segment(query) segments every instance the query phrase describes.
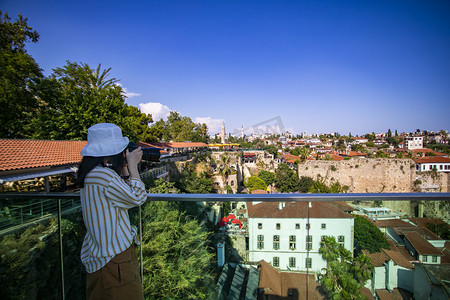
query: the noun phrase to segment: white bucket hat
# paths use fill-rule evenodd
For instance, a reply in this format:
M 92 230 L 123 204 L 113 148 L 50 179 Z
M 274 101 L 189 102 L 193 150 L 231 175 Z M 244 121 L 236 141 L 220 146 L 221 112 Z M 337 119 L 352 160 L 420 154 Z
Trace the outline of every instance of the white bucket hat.
M 87 144 L 81 151 L 81 156 L 104 157 L 113 155 L 117 154 L 121 152 L 128 146 L 129 140 L 127 137 L 123 137 L 121 129 L 117 126 L 113 124 L 109 123 L 100 123 L 92 126 L 88 129 Z

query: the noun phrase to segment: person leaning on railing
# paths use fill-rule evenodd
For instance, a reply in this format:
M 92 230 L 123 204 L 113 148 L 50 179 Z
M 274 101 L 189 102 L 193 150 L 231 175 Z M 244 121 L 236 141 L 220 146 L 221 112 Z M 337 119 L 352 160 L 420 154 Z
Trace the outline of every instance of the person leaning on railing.
M 123 137 L 121 129 L 116 125 L 108 123 L 100 123 L 88 128 L 88 142 L 81 152 L 83 157 L 78 170 L 77 182 L 81 188 L 80 194 L 82 211 L 85 226 L 87 231 L 81 250 L 81 260 L 87 272 L 86 287 L 86 299 L 144 299 L 138 264 L 134 244 L 137 240 L 136 227 L 132 226 L 128 215 L 128 209 L 143 204 L 147 198 L 145 187 L 140 178 L 137 166 L 142 157 L 142 150 L 138 148 L 130 153 L 127 148 L 129 141 L 127 137 Z

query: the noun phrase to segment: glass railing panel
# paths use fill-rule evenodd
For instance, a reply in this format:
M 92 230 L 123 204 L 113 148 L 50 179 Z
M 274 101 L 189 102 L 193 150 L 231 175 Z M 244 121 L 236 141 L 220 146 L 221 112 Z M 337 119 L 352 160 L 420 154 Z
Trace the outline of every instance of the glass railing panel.
M 139 228 L 142 224 L 143 287 L 149 299 L 165 297 L 175 299 L 213 299 L 223 292 L 223 285 L 228 285 L 227 294 L 233 286 L 247 291 L 249 272 L 242 278 L 221 282 L 223 268 L 217 262 L 230 263 L 235 269 L 237 264 L 244 266 L 256 266 L 258 261 L 252 259 L 251 251 L 256 250 L 250 243 L 257 242 L 257 234 L 249 225 L 245 202 L 286 202 L 326 202 L 345 201 L 363 213 L 364 208 L 375 208 L 383 202 L 391 201 L 401 207 L 433 206 L 444 209 L 450 202 L 450 193 L 411 194 L 276 194 L 254 195 L 182 194 L 150 194 L 147 202 L 140 208 L 130 209 L 130 219 Z M 12 195 L 0 195 L 1 219 L 0 253 L 1 261 L 0 272 L 1 282 L 0 295 L 2 299 L 85 299 L 85 271 L 79 259 L 81 246 L 85 232 L 80 207 L 79 196 L 75 194 L 16 194 Z M 305 248 L 306 253 L 318 252 L 318 237 L 312 236 L 312 242 L 302 236 L 289 239 L 291 249 Z M 370 210 L 365 211 L 366 216 L 375 220 L 412 217 L 421 210 L 413 208 L 410 213 L 378 211 L 370 215 Z M 283 251 L 284 244 L 278 249 L 272 249 L 277 242 L 271 237 L 264 236 L 264 248 L 270 247 L 273 251 Z M 317 281 L 317 273 L 303 265 L 298 271 L 293 268 L 292 272 L 314 274 Z M 312 229 L 303 225 L 298 229 L 305 232 Z M 230 219 L 219 226 L 219 221 L 231 215 Z M 222 245 L 225 251 L 223 258 L 218 250 Z M 268 264 L 277 265 L 278 261 L 271 260 Z M 339 244 L 347 241 L 336 239 Z M 310 241 L 312 248 L 306 246 Z M 141 249 L 137 246 L 138 256 Z

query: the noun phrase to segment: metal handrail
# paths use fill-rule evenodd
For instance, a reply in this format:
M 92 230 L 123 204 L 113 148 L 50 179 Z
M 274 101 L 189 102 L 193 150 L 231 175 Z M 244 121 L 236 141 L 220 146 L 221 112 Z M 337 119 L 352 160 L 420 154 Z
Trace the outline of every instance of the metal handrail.
M 258 201 L 265 202 L 292 201 L 300 202 L 337 201 L 450 201 L 450 193 L 341 193 L 337 194 L 329 193 L 288 193 L 266 194 L 158 194 L 148 193 L 148 200 L 155 201 L 177 201 L 196 202 L 200 201 L 213 202 L 224 202 L 243 201 L 254 202 Z M 42 198 L 56 199 L 79 198 L 80 193 L 27 193 L 0 193 L 0 199 L 5 199 L 12 198 L 19 199 Z

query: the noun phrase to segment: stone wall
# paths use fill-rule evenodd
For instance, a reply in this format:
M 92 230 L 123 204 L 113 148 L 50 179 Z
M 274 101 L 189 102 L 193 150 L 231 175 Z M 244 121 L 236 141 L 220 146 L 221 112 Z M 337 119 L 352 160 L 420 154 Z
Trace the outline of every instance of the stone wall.
M 414 161 L 407 159 L 372 159 L 359 158 L 355 159 L 338 161 L 325 161 L 319 160 L 309 161 L 299 164 L 298 171 L 299 177 L 304 176 L 312 177 L 313 179 L 322 178 L 329 187 L 333 182 L 339 182 L 342 186 L 347 185 L 349 193 L 406 193 L 413 192 L 413 183 L 416 174 Z M 383 206 L 402 212 L 406 216 L 415 216 L 417 204 L 407 201 L 398 202 L 390 201 L 383 201 Z
M 333 182 L 339 181 L 343 185 L 349 186 L 349 192 L 356 193 L 372 193 L 393 192 L 397 193 L 404 192 L 412 192 L 412 180 L 415 174 L 415 165 L 413 161 L 408 159 L 370 159 L 361 158 L 341 161 L 327 161 L 317 160 L 309 161 L 299 164 L 298 171 L 300 176 L 307 176 L 315 179 L 319 176 L 325 178 L 325 182 L 328 186 Z

